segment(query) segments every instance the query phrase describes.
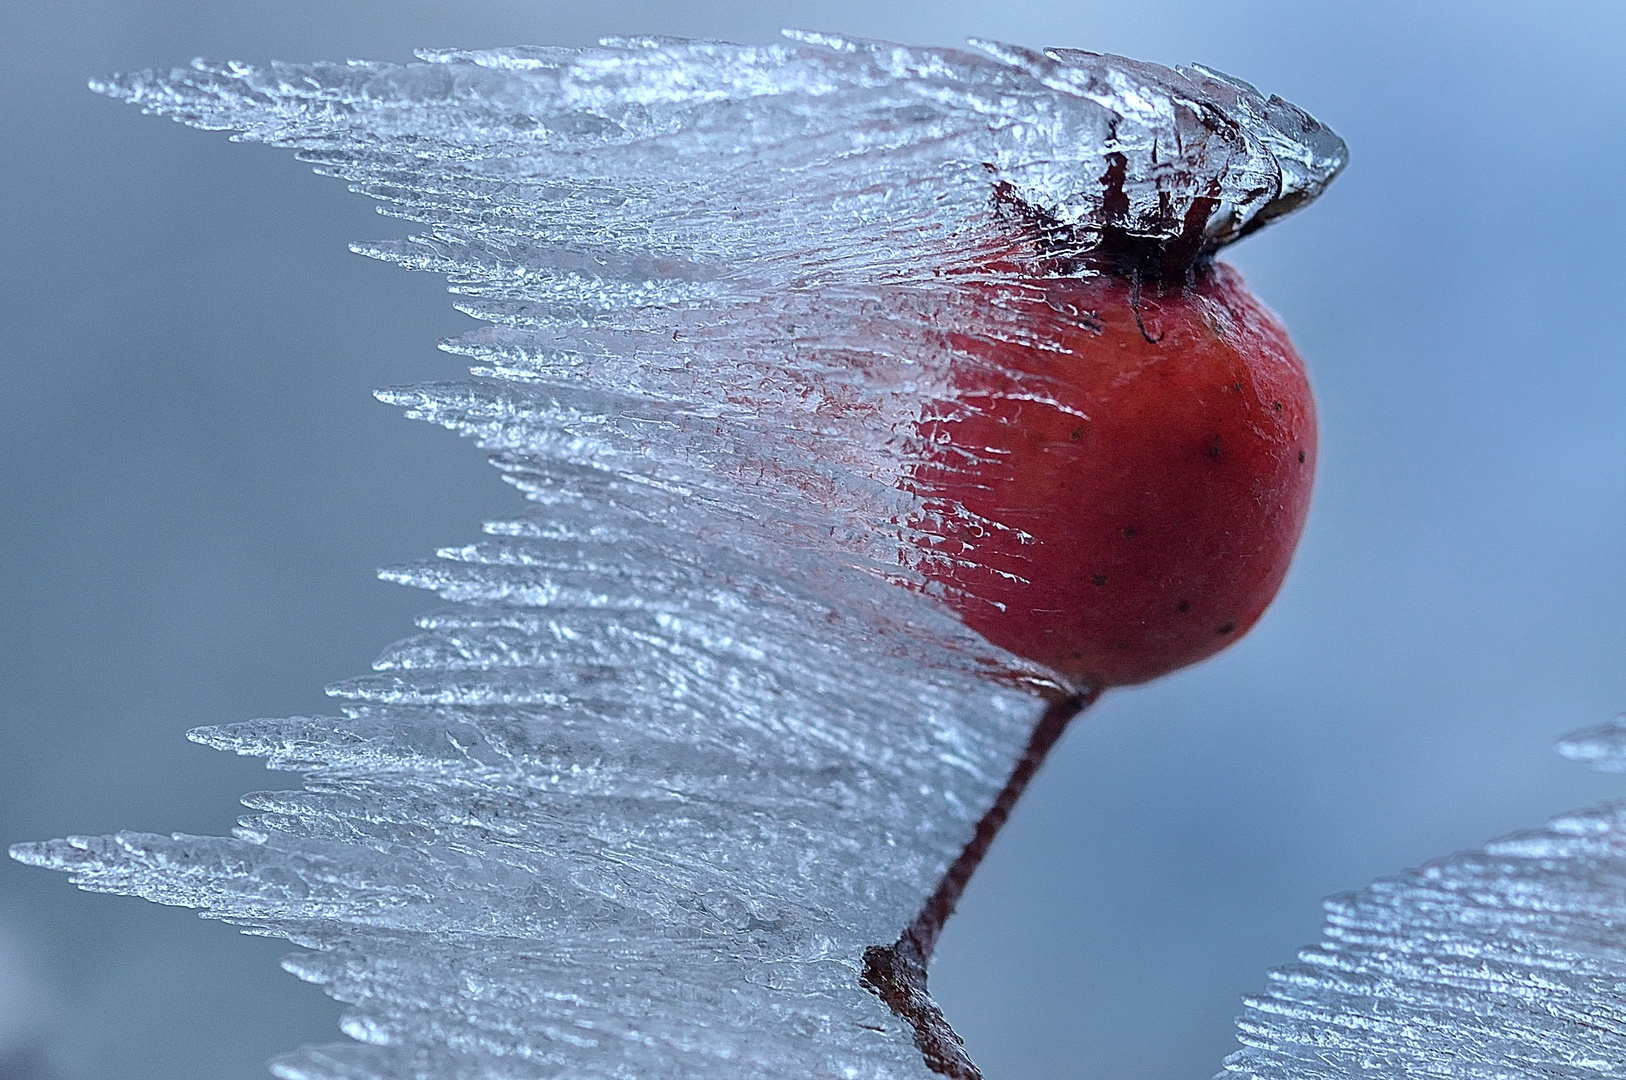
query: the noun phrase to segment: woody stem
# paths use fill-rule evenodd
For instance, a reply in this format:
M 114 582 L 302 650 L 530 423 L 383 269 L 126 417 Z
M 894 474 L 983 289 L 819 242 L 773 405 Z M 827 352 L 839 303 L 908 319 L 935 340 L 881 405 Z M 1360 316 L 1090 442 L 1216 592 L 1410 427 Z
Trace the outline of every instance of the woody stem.
M 930 1069 L 952 1080 L 981 1080 L 981 1074 L 965 1053 L 963 1042 L 950 1027 L 926 990 L 926 969 L 947 919 L 952 915 L 971 878 L 987 854 L 1016 803 L 1072 719 L 1099 698 L 1099 688 L 1081 694 L 1052 700 L 1040 719 L 1006 783 L 977 826 L 970 841 L 944 875 L 917 916 L 893 945 L 868 948 L 861 983 L 882 999 L 895 1014 L 913 1026 L 915 1041 Z

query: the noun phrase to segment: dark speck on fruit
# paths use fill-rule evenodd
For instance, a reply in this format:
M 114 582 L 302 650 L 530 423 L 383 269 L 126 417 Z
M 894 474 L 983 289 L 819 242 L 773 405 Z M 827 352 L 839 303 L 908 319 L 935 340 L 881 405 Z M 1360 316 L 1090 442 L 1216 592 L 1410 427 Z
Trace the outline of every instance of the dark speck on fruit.
M 1298 451 L 1297 459 L 1298 457 L 1298 462 L 1302 464 L 1306 461 L 1306 452 L 1302 449 Z
M 1107 576 L 1100 574 L 1098 574 L 1093 576 L 1092 580 L 1094 585 L 1099 586 L 1103 586 L 1107 584 Z
M 1179 612 L 1184 613 L 1189 612 L 1191 606 L 1189 602 L 1190 601 L 1182 600 L 1178 603 L 1177 609 Z
M 1219 458 L 1221 451 L 1221 444 L 1222 440 L 1220 436 L 1215 436 L 1207 451 L 1207 455 L 1212 458 Z
M 1221 625 L 1218 629 L 1218 633 L 1223 635 L 1228 634 L 1235 630 L 1236 624 L 1233 622 L 1228 622 Z
M 1126 526 L 1123 530 L 1123 536 L 1127 539 L 1133 539 L 1138 533 L 1138 528 L 1132 525 L 1130 526 Z

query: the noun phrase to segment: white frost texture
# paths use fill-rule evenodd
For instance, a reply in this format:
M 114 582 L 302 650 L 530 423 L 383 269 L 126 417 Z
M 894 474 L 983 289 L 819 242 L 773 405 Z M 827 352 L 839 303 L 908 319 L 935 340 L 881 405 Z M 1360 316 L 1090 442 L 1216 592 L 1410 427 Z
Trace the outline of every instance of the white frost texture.
M 911 556 L 939 513 L 907 492 L 926 402 L 950 402 L 949 366 L 982 362 L 942 328 L 1021 336 L 996 310 L 960 319 L 966 284 L 1010 252 L 1008 207 L 1018 204 L 1050 230 L 1049 259 L 1087 251 L 1109 233 L 1210 252 L 1306 202 L 1342 167 L 1343 144 L 1297 108 L 1209 69 L 1171 69 L 1078 51 L 920 49 L 797 33 L 775 48 L 643 39 L 577 48 L 424 53 L 420 64 L 215 65 L 114 78 L 95 89 L 193 125 L 287 147 L 424 230 L 415 238 L 356 250 L 449 277 L 459 307 L 485 325 L 444 345 L 474 360 L 472 380 L 383 392 L 383 399 L 478 440 L 532 508 L 475 543 L 384 573 L 449 601 L 362 677 L 332 687 L 338 715 L 206 727 L 192 738 L 304 774 L 304 789 L 246 796 L 251 813 L 230 838 L 131 834 L 19 845 L 15 858 L 68 872 L 80 887 L 177 904 L 304 947 L 285 966 L 353 1007 L 342 1026 L 353 1042 L 296 1052 L 272 1064 L 280 1078 L 931 1078 L 912 1029 L 860 983 L 865 949 L 894 941 L 961 850 L 1023 749 L 1053 676 L 985 644 L 960 627 Z M 1257 1077 L 1626 1077 L 1626 805 L 1580 815 L 1333 902 L 1326 941 L 1249 1003 L 1229 1071 Z M 1569 743 L 1572 754 L 1626 764 L 1626 729 L 1608 729 Z

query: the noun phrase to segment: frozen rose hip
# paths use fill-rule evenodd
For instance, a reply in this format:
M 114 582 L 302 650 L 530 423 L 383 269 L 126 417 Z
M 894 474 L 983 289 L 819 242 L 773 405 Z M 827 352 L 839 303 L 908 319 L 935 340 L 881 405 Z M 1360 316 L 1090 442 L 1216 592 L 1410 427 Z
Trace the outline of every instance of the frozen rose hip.
M 1280 588 L 1308 512 L 1315 461 L 1316 419 L 1304 366 L 1279 322 L 1249 292 L 1236 269 L 1203 262 L 1172 285 L 1142 284 L 1118 274 L 1009 280 L 982 286 L 1003 327 L 1020 326 L 1021 334 L 950 331 L 958 356 L 950 398 L 919 429 L 926 447 L 911 484 L 942 515 L 941 538 L 927 543 L 923 570 L 942 586 L 965 622 L 996 645 L 1050 667 L 1081 688 L 1140 683 L 1214 655 L 1252 627 Z

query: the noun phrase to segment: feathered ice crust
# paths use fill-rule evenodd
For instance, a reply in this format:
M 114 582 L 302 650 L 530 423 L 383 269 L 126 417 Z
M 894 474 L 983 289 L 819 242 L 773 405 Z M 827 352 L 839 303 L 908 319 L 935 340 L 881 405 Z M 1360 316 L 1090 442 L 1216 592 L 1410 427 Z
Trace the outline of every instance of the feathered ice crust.
M 286 146 L 425 228 L 422 237 L 357 250 L 450 277 L 463 309 L 490 324 L 445 345 L 475 361 L 476 380 L 384 393 L 413 414 L 477 438 L 536 508 L 475 544 L 385 574 L 453 601 L 380 658 L 373 674 L 334 687 L 341 715 L 201 728 L 194 739 L 306 774 L 304 789 L 254 794 L 233 838 L 125 834 L 19 846 L 18 859 L 69 871 L 80 886 L 183 905 L 307 947 L 285 966 L 355 1007 L 343 1026 L 357 1042 L 280 1058 L 277 1075 L 302 1078 L 503 1077 L 925 1077 L 910 1031 L 858 984 L 863 949 L 892 941 L 963 844 L 1021 750 L 1038 708 L 1013 684 L 1047 677 L 967 636 L 933 599 L 907 555 L 935 521 L 903 491 L 924 402 L 945 402 L 949 366 L 981 362 L 940 328 L 1020 337 L 981 292 L 973 320 L 958 284 L 1030 255 L 1012 241 L 1011 209 L 1045 232 L 1035 265 L 1124 239 L 1210 251 L 1314 197 L 1344 161 L 1339 140 L 1295 107 L 1207 69 L 1172 70 L 1096 54 L 983 45 L 981 54 L 801 35 L 774 49 L 637 39 L 594 48 L 425 53 L 423 65 L 210 66 L 112 79 L 98 89 L 192 124 Z M 1623 809 L 1607 807 L 1333 902 L 1327 942 L 1250 1003 L 1231 1071 L 1264 1077 L 1622 1075 Z M 1607 764 L 1626 739 L 1614 729 L 1568 748 Z
M 96 88 L 186 122 L 306 150 L 383 198 L 392 196 L 395 167 L 410 170 L 406 185 L 432 205 L 442 193 L 474 218 L 432 213 L 447 224 L 518 225 L 530 246 L 547 237 L 534 262 L 557 269 L 557 249 L 579 245 L 643 265 L 615 267 L 615 276 L 703 287 L 788 258 L 781 271 L 801 278 L 918 277 L 975 260 L 991 183 L 1003 183 L 1036 214 L 1065 226 L 1081 251 L 1112 229 L 1151 242 L 1170 242 L 1193 230 L 1209 252 L 1315 197 L 1346 163 L 1343 141 L 1300 109 L 1210 68 L 1168 68 L 1079 50 L 1034 51 L 994 42 L 974 42 L 981 52 L 911 47 L 810 33 L 790 33 L 796 44 L 766 47 L 645 39 L 614 41 L 595 49 L 531 48 L 419 53 L 428 64 L 273 64 L 268 70 L 196 62 L 193 69 L 119 77 Z M 470 206 L 467 180 L 529 186 L 518 206 Z M 445 192 L 418 171 L 438 158 L 436 170 L 464 174 Z M 684 264 L 649 269 L 660 258 Z
M 1273 971 L 1266 992 L 1248 999 L 1238 1023 L 1244 1049 L 1231 1056 L 1217 1080 L 1342 1080 L 1354 1076 L 1399 1080 L 1424 1076 L 1477 1080 L 1513 1078 L 1612 1078 L 1626 1073 L 1626 801 L 1556 817 L 1544 829 L 1518 834 L 1327 901 L 1327 922 L 1321 944 L 1300 954 L 1298 965 Z M 1606 771 L 1626 771 L 1625 720 L 1563 739 L 1560 752 Z

